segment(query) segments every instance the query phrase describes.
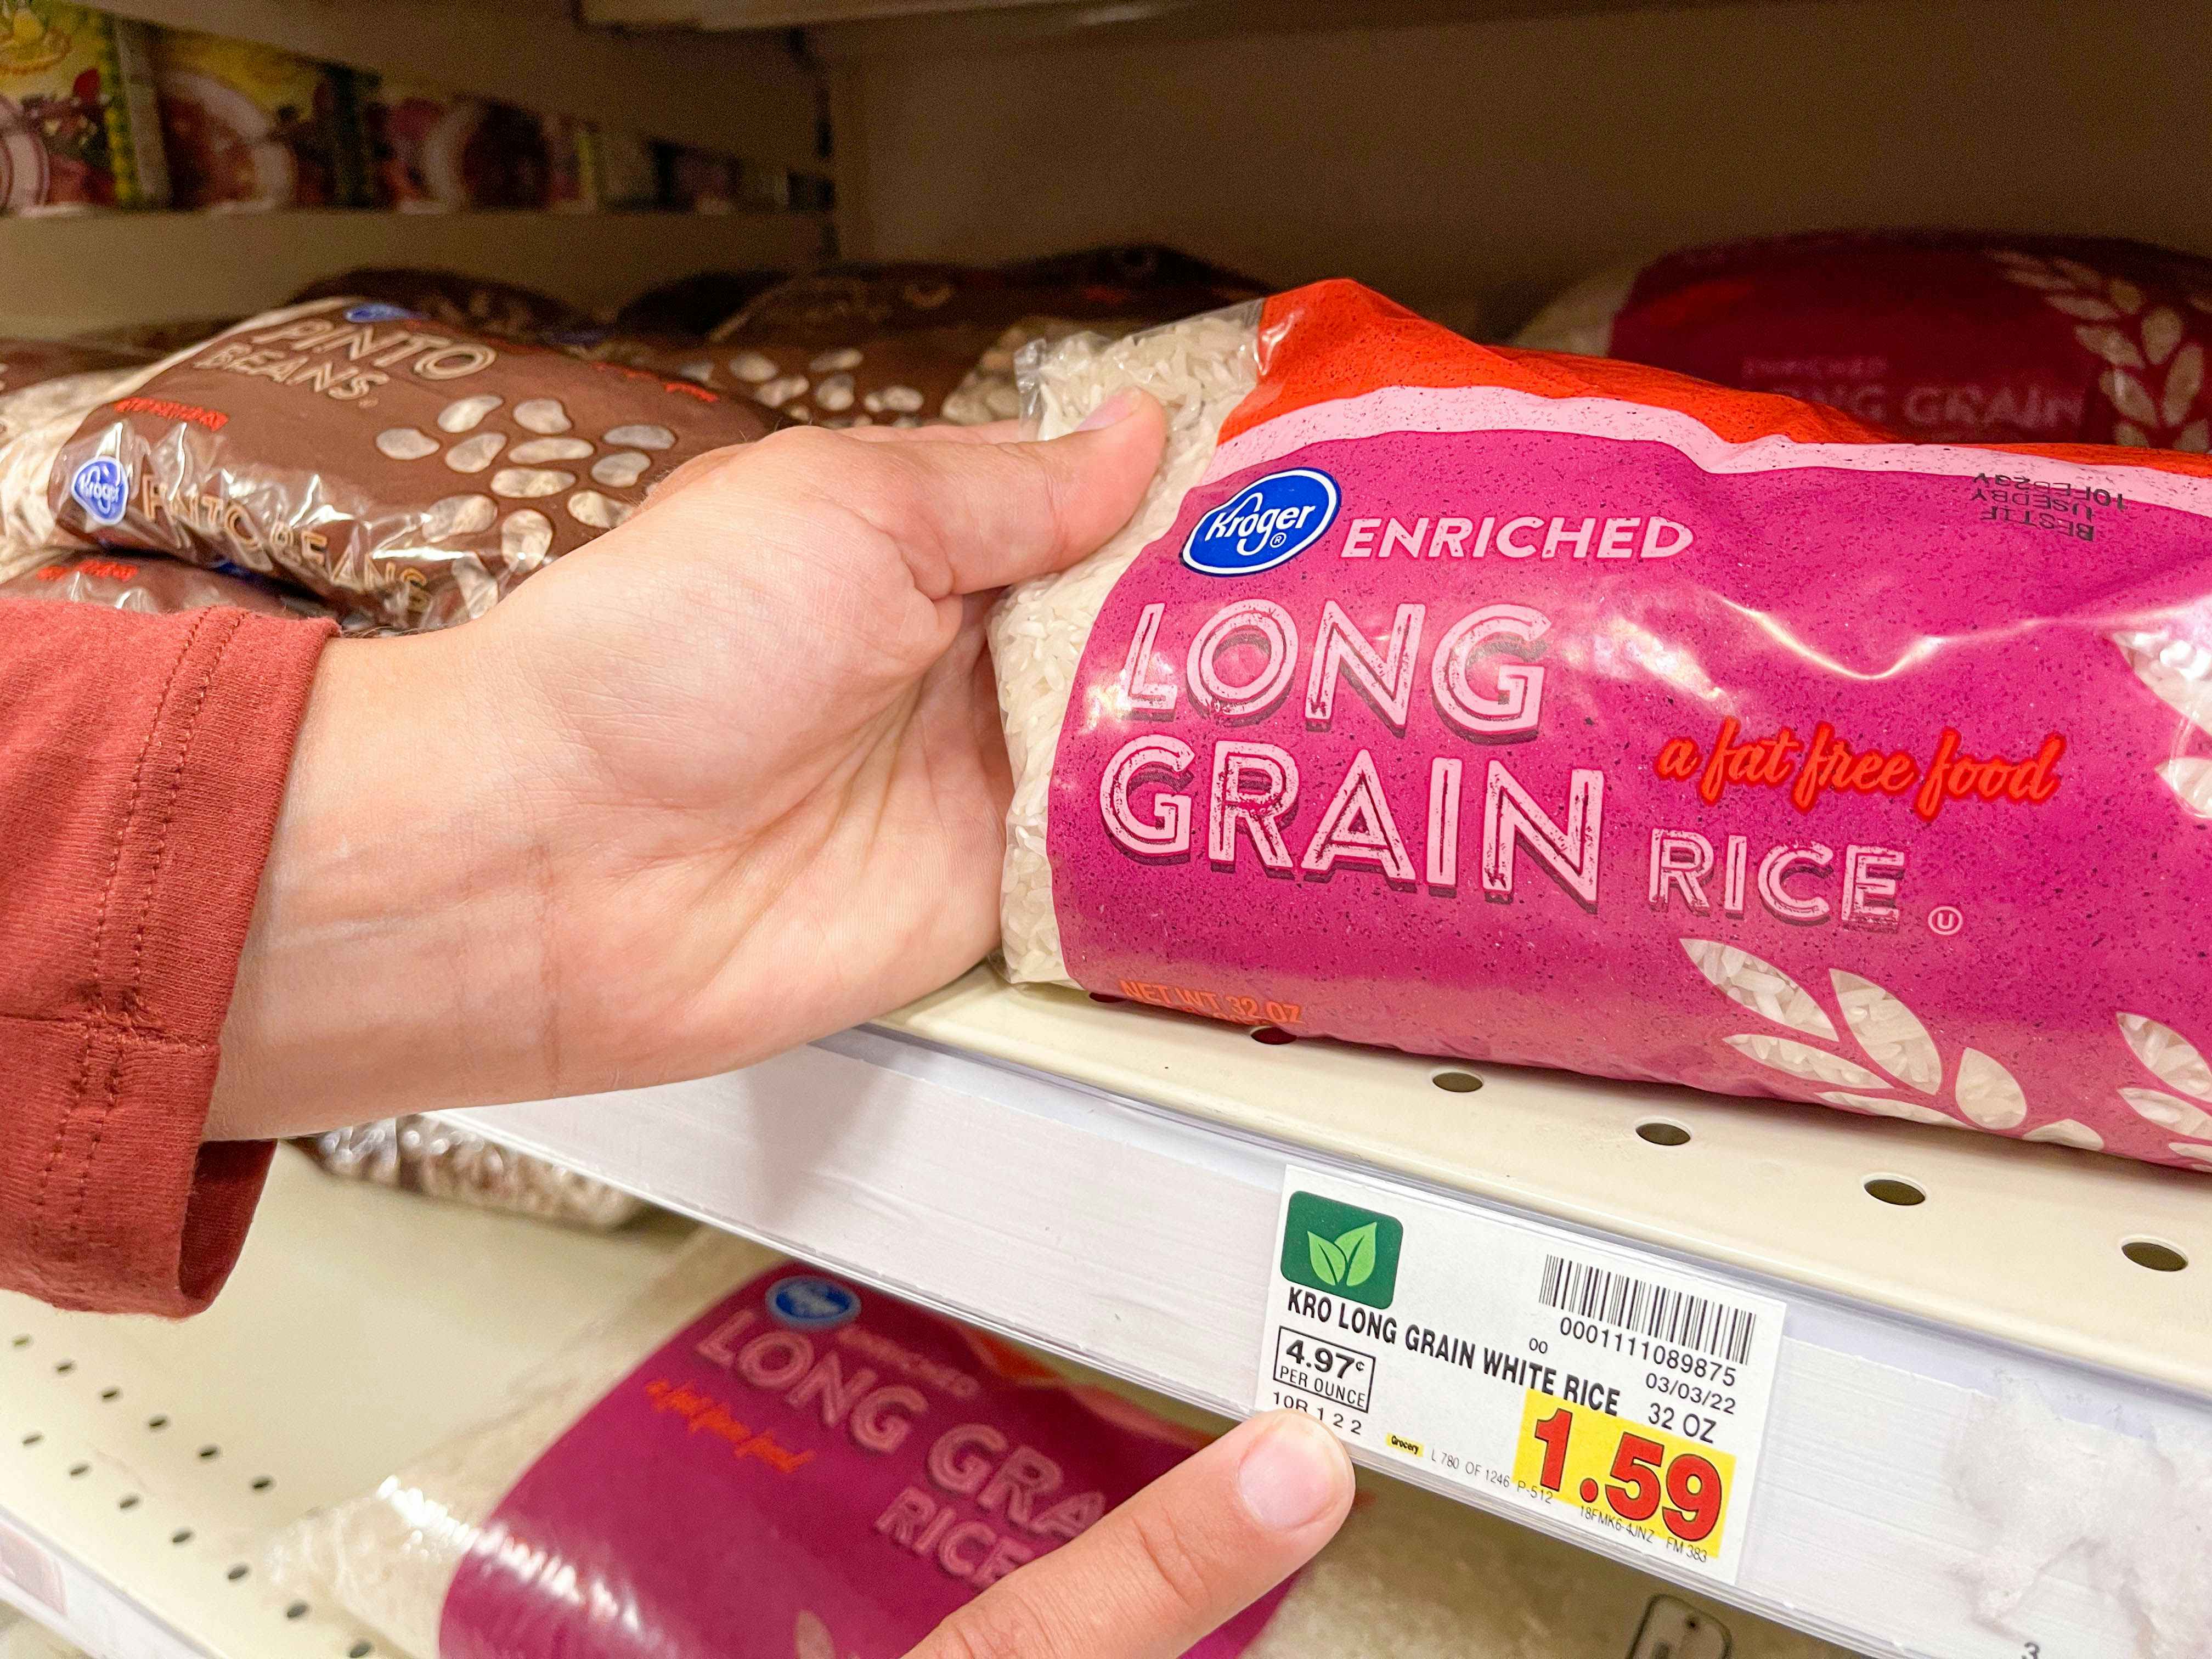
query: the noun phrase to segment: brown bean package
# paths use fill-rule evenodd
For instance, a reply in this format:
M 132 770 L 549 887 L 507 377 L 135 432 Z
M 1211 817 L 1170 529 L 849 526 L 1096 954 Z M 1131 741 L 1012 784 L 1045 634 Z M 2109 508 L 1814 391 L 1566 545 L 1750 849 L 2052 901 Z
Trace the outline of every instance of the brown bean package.
M 125 368 L 154 361 L 156 353 L 129 347 L 78 342 L 0 338 L 0 398 L 46 381 L 93 372 Z
M 388 304 L 333 299 L 253 319 L 165 368 L 134 392 L 97 406 L 64 445 L 49 476 L 49 496 L 58 530 L 99 544 L 166 552 L 198 565 L 228 564 L 298 583 L 339 609 L 394 628 L 441 627 L 482 613 L 520 579 L 622 522 L 656 481 L 696 454 L 762 437 L 777 423 L 756 405 L 691 384 L 425 321 Z
M 317 282 L 297 292 L 288 303 L 341 298 L 378 301 L 410 311 L 441 325 L 532 341 L 551 333 L 590 328 L 592 320 L 586 313 L 551 295 L 522 285 L 446 270 L 404 267 L 362 267 Z
M 17 598 L 93 605 L 147 614 L 171 614 L 223 605 L 276 617 L 313 617 L 328 614 L 305 595 L 287 594 L 260 580 L 195 567 L 155 555 L 128 556 L 103 552 L 66 556 L 0 584 L 0 598 Z
M 1163 248 L 1103 249 L 1000 270 L 920 264 L 839 266 L 771 288 L 713 331 L 707 385 L 754 397 L 794 420 L 830 426 L 880 423 L 910 425 L 945 418 L 945 404 L 1009 328 L 1025 319 L 1051 318 L 1088 325 L 1118 319 L 1124 328 L 1174 319 L 1259 297 L 1267 290 L 1236 274 Z

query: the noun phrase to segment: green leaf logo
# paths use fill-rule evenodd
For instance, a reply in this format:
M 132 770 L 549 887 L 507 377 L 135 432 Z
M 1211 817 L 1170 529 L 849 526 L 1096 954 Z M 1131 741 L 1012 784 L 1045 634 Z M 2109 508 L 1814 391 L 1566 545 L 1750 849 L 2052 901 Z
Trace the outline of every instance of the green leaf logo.
M 1377 1223 L 1369 1222 L 1364 1225 L 1345 1233 L 1335 1241 L 1335 1247 L 1344 1264 L 1343 1284 L 1348 1288 L 1355 1288 L 1365 1284 L 1372 1275 L 1376 1266 Z
M 1316 1277 L 1326 1285 L 1334 1287 L 1345 1283 L 1347 1268 L 1346 1255 L 1340 1247 L 1317 1234 L 1309 1232 L 1307 1236 L 1312 1266 Z

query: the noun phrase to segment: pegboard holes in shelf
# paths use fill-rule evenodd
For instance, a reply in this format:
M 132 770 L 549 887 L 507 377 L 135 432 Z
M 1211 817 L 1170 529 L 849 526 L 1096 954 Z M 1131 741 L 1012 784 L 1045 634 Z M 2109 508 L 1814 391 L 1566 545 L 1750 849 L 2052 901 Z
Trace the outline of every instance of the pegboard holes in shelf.
M 2122 1254 L 2137 1266 L 2158 1273 L 2178 1273 L 2188 1267 L 2189 1260 L 2182 1251 L 2164 1241 L 2145 1237 L 2136 1237 L 2124 1241 L 2121 1247 Z
M 1917 1184 L 1901 1177 L 1888 1176 L 1876 1176 L 1867 1178 L 1863 1184 L 1863 1189 L 1869 1195 L 1885 1204 L 1899 1207 L 1917 1206 L 1926 1201 L 1927 1193 Z
M 1448 1092 L 1461 1094 L 1473 1093 L 1483 1086 L 1482 1079 L 1473 1073 L 1454 1069 L 1434 1073 L 1431 1080 L 1434 1086 Z
M 1635 1132 L 1639 1139 L 1653 1146 L 1668 1148 L 1677 1147 L 1689 1143 L 1692 1138 L 1691 1132 L 1682 1125 L 1664 1120 L 1649 1120 L 1637 1125 Z
M 1269 1046 L 1281 1046 L 1294 1043 L 1298 1040 L 1294 1034 L 1274 1025 L 1263 1025 L 1251 1030 L 1249 1034 L 1253 1041 Z

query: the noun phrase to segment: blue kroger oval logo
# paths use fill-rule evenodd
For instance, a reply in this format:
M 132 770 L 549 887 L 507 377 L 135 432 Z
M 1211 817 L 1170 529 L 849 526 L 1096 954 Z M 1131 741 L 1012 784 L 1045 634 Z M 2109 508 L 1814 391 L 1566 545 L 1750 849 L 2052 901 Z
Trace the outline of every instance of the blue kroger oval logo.
M 98 456 L 83 463 L 70 478 L 70 493 L 95 524 L 105 526 L 116 525 L 125 516 L 129 485 L 128 474 L 119 460 L 109 456 Z
M 367 302 L 352 307 L 343 313 L 347 321 L 363 324 L 419 319 L 422 314 L 396 305 L 382 302 Z
M 849 1322 L 860 1314 L 860 1302 L 857 1293 L 841 1283 L 815 1275 L 800 1275 L 782 1279 L 771 1286 L 765 1299 L 772 1317 L 785 1326 L 803 1330 L 826 1330 Z
M 1312 469 L 1293 469 L 1270 474 L 1243 488 L 1233 499 L 1201 517 L 1191 531 L 1181 557 L 1187 566 L 1205 574 L 1225 577 L 1251 574 L 1279 566 L 1316 541 L 1332 524 L 1340 503 L 1338 485 L 1329 475 Z

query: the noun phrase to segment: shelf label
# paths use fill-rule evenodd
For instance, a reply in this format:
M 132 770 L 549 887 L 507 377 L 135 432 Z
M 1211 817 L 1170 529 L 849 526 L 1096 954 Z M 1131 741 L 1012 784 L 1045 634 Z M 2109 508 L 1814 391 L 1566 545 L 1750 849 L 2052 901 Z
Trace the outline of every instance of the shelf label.
M 1785 1316 L 1784 1302 L 1682 1267 L 1668 1259 L 1535 1222 L 1492 1214 L 1378 1181 L 1290 1166 L 1285 1174 L 1255 1407 L 1304 1410 L 1382 1459 L 1411 1464 L 1502 1504 L 1532 1511 L 1717 1582 L 1735 1582 Z

